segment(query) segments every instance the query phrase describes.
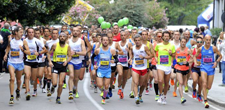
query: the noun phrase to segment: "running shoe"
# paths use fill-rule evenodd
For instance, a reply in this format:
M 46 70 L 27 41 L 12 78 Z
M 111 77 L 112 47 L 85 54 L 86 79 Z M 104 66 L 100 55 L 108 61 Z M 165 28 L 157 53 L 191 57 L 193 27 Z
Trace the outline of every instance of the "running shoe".
M 22 88 L 25 89 L 26 87 L 25 83 L 23 83 Z
M 47 92 L 45 88 L 43 88 L 42 91 L 42 93 L 46 93 Z
M 63 89 L 66 89 L 67 88 L 67 84 L 64 84 L 63 87 Z
M 98 92 L 97 87 L 98 86 L 94 87 L 94 93 L 97 93 Z
M 17 89 L 16 92 L 16 99 L 19 100 L 20 96 L 20 90 Z
M 68 97 L 69 100 L 73 100 L 73 95 L 72 91 L 70 92 L 69 93 L 69 99 Z
M 122 91 L 123 90 L 119 89 L 117 94 L 120 95 L 120 94 Z
M 149 85 L 150 89 L 151 92 L 153 90 L 151 82 Z
M 58 104 L 62 104 L 61 103 L 60 99 L 56 99 L 56 103 Z
M 120 94 L 120 99 L 123 99 L 124 97 L 124 95 L 122 91 Z
M 130 98 L 134 98 L 134 94 L 132 90 L 129 95 Z
M 30 93 L 27 93 L 26 96 L 26 100 L 29 101 L 30 99 Z
M 209 105 L 207 101 L 205 103 L 205 108 L 209 108 Z
M 157 103 L 158 103 L 162 104 L 163 98 L 163 96 L 159 96 Z
M 195 98 L 196 98 L 196 91 L 197 90 L 193 91 L 193 93 L 192 97 Z
M 9 103 L 10 104 L 14 104 L 14 97 L 11 97 Z
M 170 82 L 173 87 L 174 85 L 174 79 L 171 79 Z
M 203 101 L 201 95 L 197 95 L 197 98 L 199 102 L 202 102 Z
M 104 104 L 105 104 L 105 99 L 102 99 L 101 103 Z
M 50 97 L 51 95 L 51 93 L 49 89 L 47 89 L 47 97 Z
M 155 101 L 158 101 L 159 97 L 159 95 L 156 95 L 155 97 Z
M 167 104 L 166 99 L 166 97 L 163 97 L 162 100 L 162 104 L 165 105 Z
M 177 97 L 177 96 L 176 92 L 173 92 L 173 97 Z
M 139 102 L 142 103 L 143 103 L 143 101 L 142 97 L 139 97 Z
M 103 90 L 102 92 L 101 90 L 100 97 L 102 97 L 104 93 L 103 94 Z
M 138 104 L 140 104 L 140 101 L 138 97 L 135 98 L 135 103 Z
M 34 97 L 38 96 L 37 95 L 37 91 L 34 91 L 32 95 Z
M 55 91 L 55 87 L 53 85 L 51 88 L 51 94 L 54 94 Z
M 112 90 L 113 89 L 109 88 L 109 93 L 108 91 L 109 97 L 112 97 L 113 93 L 112 94 Z
M 149 95 L 149 91 L 150 90 L 146 89 L 145 95 Z
M 37 80 L 37 84 L 40 84 L 39 79 L 38 77 Z
M 185 92 L 188 92 L 188 86 L 185 87 Z
M 80 93 L 76 92 L 75 98 L 79 98 L 79 94 Z
M 186 100 L 183 96 L 181 99 L 181 104 L 185 103 L 186 101 Z
M 113 83 L 112 88 L 113 89 L 115 89 L 115 85 Z
M 105 99 L 109 99 L 109 94 L 107 94 Z

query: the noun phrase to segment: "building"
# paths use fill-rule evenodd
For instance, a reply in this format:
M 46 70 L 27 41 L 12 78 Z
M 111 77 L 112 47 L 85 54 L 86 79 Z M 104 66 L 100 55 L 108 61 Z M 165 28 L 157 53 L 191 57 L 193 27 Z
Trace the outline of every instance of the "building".
M 213 27 L 216 28 L 223 28 L 223 31 L 225 26 L 221 19 L 222 13 L 224 12 L 225 6 L 225 0 L 214 0 L 214 12 Z

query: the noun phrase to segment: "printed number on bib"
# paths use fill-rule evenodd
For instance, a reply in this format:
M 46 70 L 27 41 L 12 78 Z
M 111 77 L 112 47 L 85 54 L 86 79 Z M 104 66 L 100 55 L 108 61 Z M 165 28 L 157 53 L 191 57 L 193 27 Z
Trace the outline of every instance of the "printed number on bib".
M 206 64 L 210 64 L 214 61 L 211 60 L 213 60 L 212 56 L 204 55 L 203 58 L 203 62 Z
M 127 56 L 119 56 L 119 62 L 122 63 L 127 63 Z
M 161 55 L 160 58 L 160 64 L 168 64 L 169 62 L 169 56 L 167 55 Z
M 77 54 L 76 54 L 71 57 L 74 59 L 79 59 L 79 55 Z
M 37 56 L 33 53 L 30 54 L 32 55 L 28 55 L 28 60 L 35 60 Z
M 181 65 L 183 65 L 183 62 L 187 61 L 186 60 L 186 56 L 178 56 L 177 58 L 177 62 Z
M 19 49 L 11 49 L 11 54 L 10 52 L 11 58 L 19 58 L 20 53 Z
M 138 67 L 143 67 L 144 65 L 144 59 L 139 58 L 135 58 L 135 66 Z
M 56 60 L 58 62 L 62 62 L 66 61 L 66 55 L 57 55 Z

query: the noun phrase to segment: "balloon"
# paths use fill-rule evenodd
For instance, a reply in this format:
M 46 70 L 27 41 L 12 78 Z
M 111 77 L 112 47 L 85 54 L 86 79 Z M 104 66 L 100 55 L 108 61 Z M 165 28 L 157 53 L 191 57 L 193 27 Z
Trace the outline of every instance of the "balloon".
M 108 21 L 106 24 L 108 29 L 109 27 L 110 29 L 111 25 Z
M 99 17 L 98 20 L 99 23 L 101 24 L 104 20 L 104 18 L 103 17 Z
M 128 28 L 129 29 L 133 29 L 133 26 L 132 25 L 128 25 L 127 29 Z
M 102 29 L 106 29 L 107 28 L 107 24 L 104 20 L 101 24 L 101 27 Z
M 123 24 L 123 19 L 120 19 L 118 22 L 118 26 L 121 27 L 125 24 Z
M 123 18 L 124 23 L 126 26 L 129 22 L 129 20 L 126 16 L 125 18 Z

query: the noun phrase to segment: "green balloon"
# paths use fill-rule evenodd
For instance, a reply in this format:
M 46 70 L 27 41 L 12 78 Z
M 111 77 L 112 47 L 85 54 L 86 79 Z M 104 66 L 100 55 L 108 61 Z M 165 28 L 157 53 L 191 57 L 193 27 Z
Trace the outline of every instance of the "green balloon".
M 124 25 L 123 22 L 124 24 L 123 19 L 120 19 L 118 22 L 118 26 L 121 27 Z
M 99 17 L 98 20 L 99 23 L 101 24 L 104 20 L 104 18 L 103 17 Z
M 108 22 L 105 24 L 107 24 L 107 28 L 110 28 L 111 26 L 112 25 Z
M 102 29 L 106 29 L 107 28 L 107 24 L 104 20 L 101 24 L 101 27 Z
M 133 26 L 132 25 L 128 25 L 127 29 L 128 28 L 129 29 L 133 29 Z
M 129 20 L 126 16 L 125 18 L 123 18 L 124 23 L 126 26 L 129 22 Z

